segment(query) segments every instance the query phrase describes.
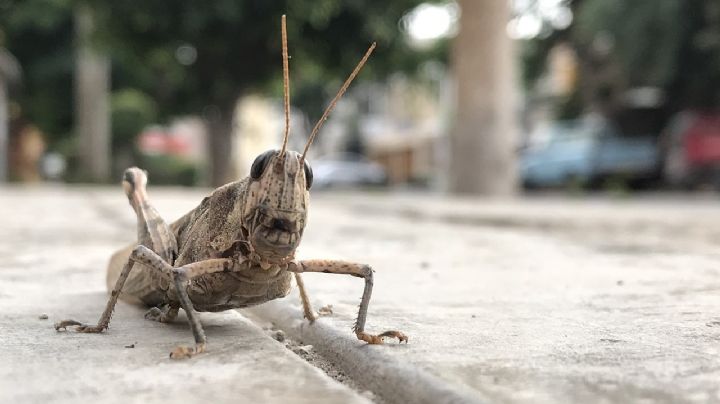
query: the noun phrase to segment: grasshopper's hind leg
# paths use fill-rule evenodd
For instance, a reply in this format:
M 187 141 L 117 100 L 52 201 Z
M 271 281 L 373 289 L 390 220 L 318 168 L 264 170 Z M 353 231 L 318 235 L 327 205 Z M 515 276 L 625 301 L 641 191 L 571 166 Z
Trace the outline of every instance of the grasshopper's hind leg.
M 119 296 L 135 262 L 147 262 L 148 250 L 152 251 L 165 265 L 159 265 L 153 260 L 154 265 L 146 265 L 165 273 L 157 275 L 171 279 L 171 267 L 177 252 L 177 245 L 174 235 L 169 227 L 154 208 L 150 205 L 145 188 L 147 181 L 147 174 L 142 170 L 134 167 L 126 170 L 123 176 L 123 187 L 130 203 L 137 217 L 138 248 L 134 249 L 116 281 L 105 309 L 97 325 L 93 326 L 86 325 L 74 320 L 65 320 L 55 324 L 57 330 L 73 325 L 78 326 L 76 330 L 82 332 L 100 332 L 107 328 L 113 311 Z M 160 314 L 161 321 L 171 321 L 177 314 L 177 307 Z
M 146 191 L 147 175 L 143 170 L 133 167 L 126 170 L 123 177 L 123 187 L 130 203 L 137 216 L 137 224 L 138 244 L 143 245 L 156 253 L 166 262 L 172 265 L 177 254 L 177 243 L 174 234 L 153 206 L 149 203 Z

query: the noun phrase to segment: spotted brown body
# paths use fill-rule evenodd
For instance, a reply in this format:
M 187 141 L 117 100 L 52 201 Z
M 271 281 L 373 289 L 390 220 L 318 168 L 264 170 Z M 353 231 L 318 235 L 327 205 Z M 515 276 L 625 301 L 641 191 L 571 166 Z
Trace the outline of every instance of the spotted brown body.
M 278 151 L 271 151 L 258 157 L 255 164 L 256 178 L 249 177 L 220 187 L 204 199 L 200 205 L 169 226 L 169 237 L 161 237 L 140 225 L 139 244 L 146 246 L 162 245 L 168 253 L 163 257 L 170 266 L 176 267 L 212 259 L 227 259 L 228 269 L 221 272 L 207 273 L 190 280 L 186 289 L 196 311 L 214 312 L 251 306 L 285 296 L 290 292 L 292 275 L 287 269 L 302 236 L 307 215 L 308 195 L 306 178 L 312 174 L 306 161 L 302 169 L 298 166 L 300 158 L 298 153 L 291 151 L 284 152 L 283 161 L 279 160 Z M 132 301 L 139 301 L 150 306 L 162 306 L 181 307 L 170 278 L 139 263 L 130 273 L 123 288 L 123 296 Z M 108 272 L 108 290 L 112 290 L 132 249 L 120 250 L 112 260 Z M 143 210 L 142 205 L 149 206 L 143 190 L 134 190 L 129 199 L 136 211 Z M 125 182 L 141 183 L 131 178 L 145 175 L 140 169 L 130 169 Z M 150 216 L 156 224 L 159 218 L 153 211 L 142 216 Z M 267 173 L 262 170 L 266 164 L 270 166 Z M 165 245 L 175 239 L 176 246 Z
M 150 306 L 145 318 L 162 322 L 174 321 L 181 307 L 186 313 L 195 341 L 195 347 L 177 347 L 170 355 L 174 358 L 188 357 L 206 350 L 206 337 L 196 311 L 216 312 L 255 305 L 285 296 L 290 292 L 293 275 L 298 285 L 305 317 L 312 323 L 315 319 L 300 272 L 317 272 L 343 274 L 363 278 L 365 283 L 354 331 L 358 339 L 375 344 L 382 343 L 384 337 L 392 337 L 407 342 L 407 337 L 399 331 L 388 331 L 375 335 L 366 333 L 364 329 L 373 283 L 373 271 L 368 265 L 334 260 L 295 260 L 295 253 L 304 232 L 309 206 L 309 190 L 312 184 L 312 171 L 306 159 L 308 149 L 323 122 L 370 55 L 376 44 L 371 46 L 314 128 L 302 154 L 287 149 L 289 121 L 289 80 L 285 20 L 284 15 L 282 20 L 285 91 L 285 136 L 281 150 L 269 150 L 255 158 L 248 177 L 225 185 L 215 190 L 194 209 L 169 226 L 150 203 L 146 194 L 147 174 L 138 168 L 129 168 L 123 175 L 123 187 L 137 218 L 137 243 L 118 251 L 111 257 L 107 279 L 110 297 L 97 325 L 87 325 L 74 320 L 65 320 L 54 324 L 59 331 L 73 325 L 78 332 L 101 332 L 107 328 L 118 299 Z

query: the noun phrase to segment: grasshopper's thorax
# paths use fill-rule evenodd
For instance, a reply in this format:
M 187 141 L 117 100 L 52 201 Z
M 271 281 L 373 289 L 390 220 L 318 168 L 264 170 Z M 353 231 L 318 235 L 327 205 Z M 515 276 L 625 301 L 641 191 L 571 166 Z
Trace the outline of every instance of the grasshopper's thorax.
M 259 263 L 264 269 L 273 264 L 283 264 L 293 259 L 295 251 L 301 240 L 306 221 L 309 197 L 308 190 L 312 180 L 312 174 L 310 168 L 297 152 L 287 151 L 281 155 L 278 151 L 272 150 L 259 155 L 251 168 L 251 180 L 248 186 L 242 217 L 244 230 L 251 250 L 250 259 Z

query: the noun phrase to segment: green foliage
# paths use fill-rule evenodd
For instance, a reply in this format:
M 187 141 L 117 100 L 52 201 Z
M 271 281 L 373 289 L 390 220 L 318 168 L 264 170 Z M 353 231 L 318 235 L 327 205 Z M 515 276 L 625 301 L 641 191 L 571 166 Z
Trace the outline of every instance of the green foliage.
M 546 62 L 547 57 L 552 47 L 555 43 L 555 38 L 544 38 L 542 39 L 528 40 L 520 42 L 520 56 L 522 61 L 521 68 L 521 73 L 523 88 L 530 91 L 537 81 L 543 74 L 545 70 Z
M 576 16 L 566 35 L 562 32 L 554 32 L 549 36 L 530 41 L 523 47 L 523 76 L 528 87 L 540 76 L 551 47 L 560 40 L 570 42 L 577 52 L 584 67 L 580 86 L 590 84 L 596 88 L 595 99 L 610 97 L 607 91 L 621 90 L 644 86 L 654 86 L 664 90 L 667 102 L 665 109 L 670 112 L 691 108 L 707 108 L 720 107 L 720 2 L 713 0 L 572 0 L 571 6 Z M 599 78 L 612 81 L 602 85 L 592 82 Z M 602 69 L 617 68 L 610 76 Z M 594 71 L 588 75 L 588 69 Z
M 146 111 L 125 104 L 125 100 L 113 100 L 113 115 L 123 121 L 113 126 L 115 142 L 127 140 L 136 129 L 130 125 L 130 115 L 141 113 L 140 120 L 154 119 L 163 120 L 173 115 L 216 110 L 228 111 L 238 95 L 254 90 L 281 95 L 280 14 L 287 13 L 291 64 L 291 78 L 294 104 L 316 113 L 356 63 L 372 41 L 377 41 L 378 47 L 372 59 L 358 80 L 377 78 L 397 69 L 414 70 L 422 59 L 446 57 L 446 43 L 421 53 L 410 49 L 404 40 L 398 21 L 408 11 L 422 0 L 398 0 L 390 2 L 379 0 L 299 0 L 287 1 L 247 0 L 179 1 L 161 0 L 83 0 L 95 10 L 99 32 L 93 43 L 112 57 L 112 89 L 132 88 L 136 90 L 137 106 L 150 103 L 137 94 L 145 94 L 155 104 Z M 39 126 L 55 147 L 71 134 L 73 119 L 73 9 L 80 0 L 0 0 L 0 40 L 18 59 L 24 70 L 23 87 L 18 94 L 24 115 Z M 195 58 L 180 62 L 180 48 L 196 52 Z
M 200 169 L 192 163 L 179 157 L 166 155 L 149 156 L 145 155 L 140 157 L 140 166 L 152 173 L 151 179 L 153 184 L 164 185 L 171 185 L 192 186 L 197 184 L 201 177 Z
M 150 95 L 158 101 L 160 115 L 203 111 L 209 104 L 224 108 L 243 92 L 256 90 L 265 91 L 281 77 L 280 48 L 280 15 L 287 12 L 289 42 L 291 57 L 291 79 L 295 90 L 305 83 L 312 89 L 320 83 L 333 86 L 349 72 L 372 41 L 378 41 L 378 51 L 362 77 L 374 77 L 395 69 L 397 62 L 414 54 L 405 44 L 399 31 L 398 22 L 402 15 L 420 1 L 406 0 L 388 3 L 378 0 L 337 1 L 333 0 L 257 1 L 222 0 L 209 2 L 187 1 L 173 2 L 171 7 L 166 0 L 147 0 L 142 2 L 119 0 L 113 2 L 95 1 L 106 31 L 101 41 L 114 58 L 117 85 L 133 85 Z M 184 45 L 196 50 L 196 59 L 190 64 L 179 63 L 176 53 Z
M 124 89 L 113 93 L 111 100 L 112 131 L 113 137 L 112 139 L 113 149 L 124 146 L 133 144 L 136 137 L 142 129 L 151 124 L 157 122 L 157 107 L 153 99 L 146 94 L 136 89 Z
M 579 118 L 582 114 L 584 105 L 583 106 L 580 90 L 576 87 L 572 93 L 560 100 L 556 108 L 555 115 L 557 119 L 564 120 Z
M 72 86 L 73 61 L 72 40 L 72 2 L 68 0 L 5 0 L 0 2 L 0 46 L 6 47 L 18 60 L 23 70 L 22 85 L 16 96 L 21 106 L 23 115 L 40 128 L 52 144 L 69 135 L 73 119 Z
M 626 1 L 622 0 L 585 0 L 577 16 L 577 26 L 574 32 L 577 43 L 582 47 L 589 49 L 603 45 L 597 42 L 606 41 L 609 48 L 611 58 L 615 58 L 621 65 L 626 76 L 626 80 L 634 86 L 665 86 L 677 71 L 679 62 L 678 55 L 685 23 L 688 19 L 681 11 L 683 0 Z
M 678 57 L 681 62 L 674 79 L 670 84 L 669 88 L 678 94 L 678 102 L 698 108 L 715 107 L 720 107 L 720 2 L 708 0 L 688 0 L 683 3 L 684 24 L 685 28 L 681 44 L 681 50 Z

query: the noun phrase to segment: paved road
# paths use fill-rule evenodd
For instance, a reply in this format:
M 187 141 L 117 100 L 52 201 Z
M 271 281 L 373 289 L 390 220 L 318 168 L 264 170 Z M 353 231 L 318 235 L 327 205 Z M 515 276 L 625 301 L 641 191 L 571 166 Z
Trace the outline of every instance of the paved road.
M 375 287 L 368 320 L 369 330 L 398 328 L 410 335 L 410 345 L 369 347 L 353 341 L 349 328 L 363 287 L 355 278 L 311 273 L 305 279 L 316 307 L 332 303 L 335 315 L 322 321 L 356 350 L 371 350 L 370 360 L 400 363 L 486 402 L 720 402 L 720 206 L 713 199 L 693 200 L 673 199 L 632 201 L 601 199 L 587 201 L 545 198 L 510 202 L 427 198 L 416 195 L 314 194 L 309 223 L 298 257 L 340 258 L 369 263 L 376 269 Z M 2 229 L 4 263 L 0 263 L 0 332 L 4 341 L 16 341 L 0 348 L 0 356 L 13 358 L 11 366 L 0 365 L 0 395 L 38 371 L 42 377 L 8 397 L 44 399 L 59 391 L 62 402 L 86 393 L 111 402 L 119 392 L 134 399 L 157 398 L 174 377 L 164 376 L 156 385 L 147 381 L 155 368 L 178 376 L 190 392 L 194 383 L 219 377 L 223 381 L 212 385 L 213 397 L 224 398 L 229 388 L 252 395 L 255 383 L 282 387 L 264 392 L 276 398 L 290 393 L 290 403 L 311 397 L 327 397 L 328 402 L 362 401 L 364 397 L 344 388 L 291 355 L 241 316 L 210 316 L 203 321 L 225 323 L 210 330 L 221 349 L 197 361 L 177 365 L 163 359 L 168 347 L 190 338 L 182 323 L 148 328 L 135 307 L 123 306 L 116 316 L 113 329 L 105 336 L 56 335 L 46 330 L 52 320 L 69 315 L 91 316 L 102 297 L 102 268 L 111 249 L 132 239 L 134 218 L 118 190 L 42 189 L 3 191 L 0 203 L 10 215 Z M 198 191 L 156 190 L 150 194 L 165 217 L 176 218 L 203 196 Z M 265 367 L 245 365 L 260 358 L 257 346 L 296 367 L 292 377 L 280 377 Z M 126 369 L 133 370 L 118 388 L 102 389 Z M 263 311 L 264 321 L 283 322 L 281 309 Z M 103 376 L 103 356 L 114 364 L 112 376 Z M 75 364 L 87 350 L 91 351 L 91 364 Z M 308 381 L 296 390 L 296 374 L 305 374 Z M 60 374 L 43 365 L 59 361 Z M 51 320 L 37 320 L 38 312 L 48 312 Z M 279 307 L 298 304 L 294 295 Z M 141 338 L 135 349 L 122 347 Z M 91 376 L 100 378 L 88 387 Z M 144 379 L 140 386 L 129 381 Z

